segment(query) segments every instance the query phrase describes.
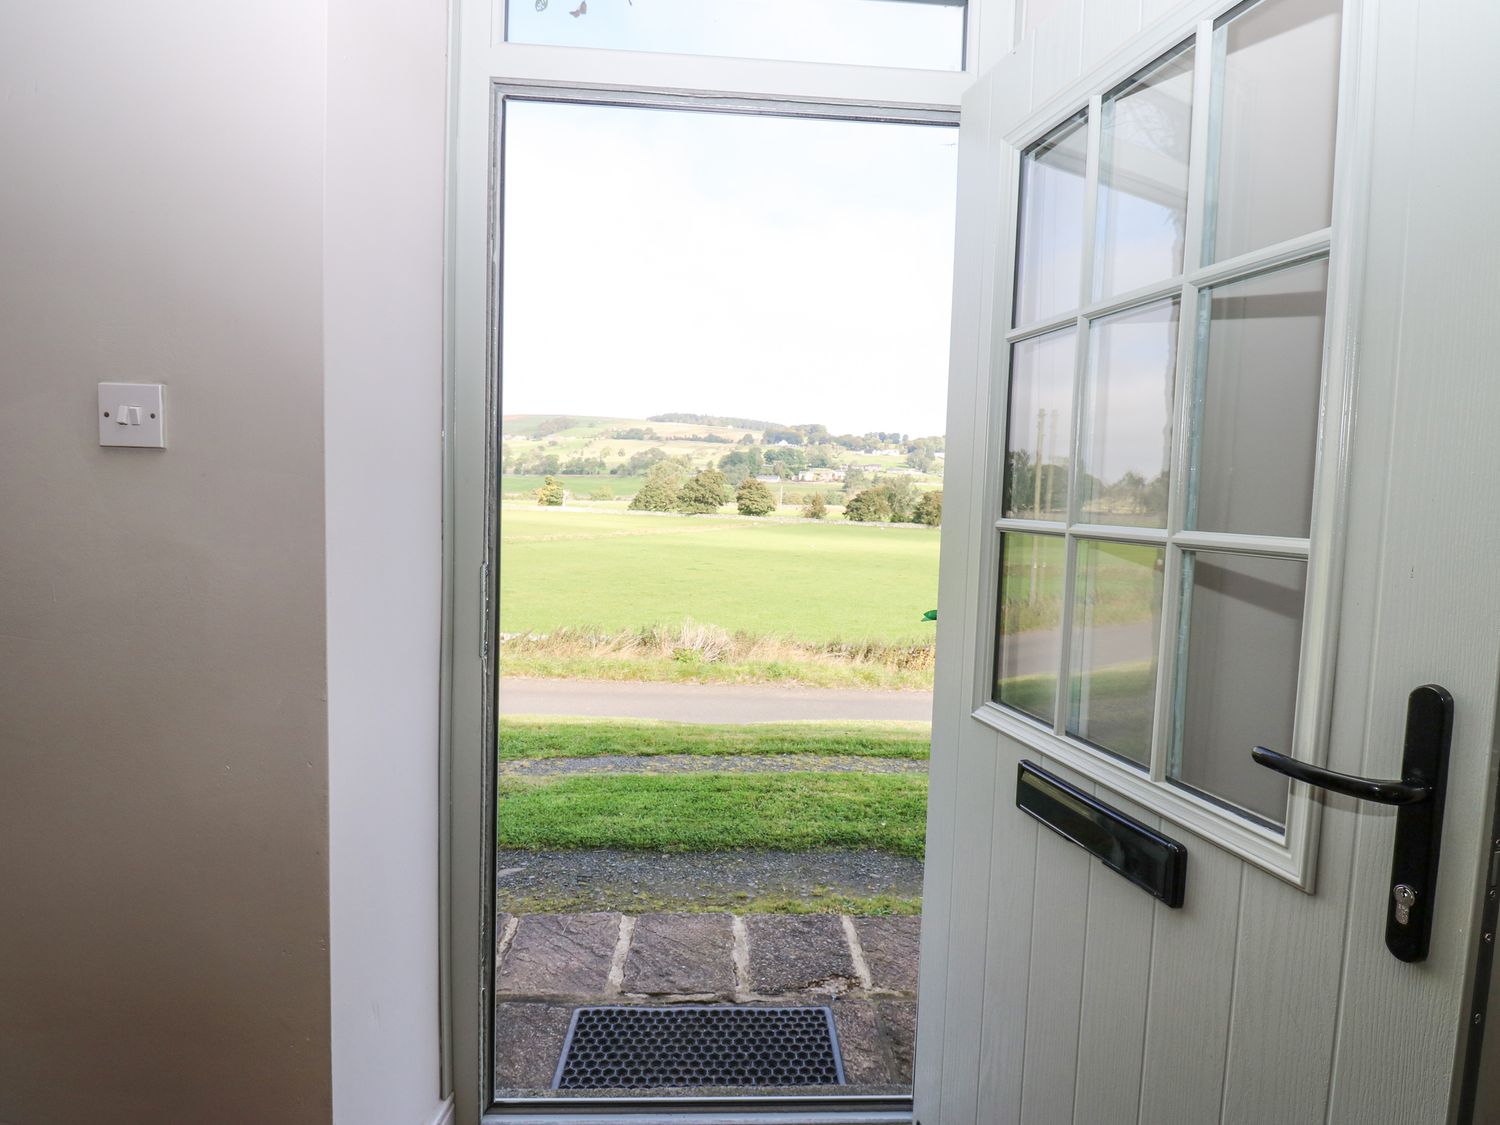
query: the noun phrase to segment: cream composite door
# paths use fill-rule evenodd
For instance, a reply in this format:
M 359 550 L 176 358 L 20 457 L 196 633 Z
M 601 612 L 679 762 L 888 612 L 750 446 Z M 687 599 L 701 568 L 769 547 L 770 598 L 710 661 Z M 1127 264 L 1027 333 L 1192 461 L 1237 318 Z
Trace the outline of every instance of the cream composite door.
M 1500 141 L 1491 123 L 1500 7 L 1482 0 L 1267 0 L 1237 5 L 1189 0 L 1144 26 L 1140 4 L 1068 2 L 971 91 L 961 122 L 960 217 L 916 1102 L 919 1125 L 1270 1122 L 1426 1123 L 1470 1119 L 1467 1060 L 1477 1059 L 1494 899 L 1497 677 L 1500 673 L 1500 455 L 1500 253 Z M 1400 777 L 1408 692 L 1434 682 L 1455 699 L 1439 874 L 1419 895 L 1433 922 L 1426 960 L 1400 961 L 1388 951 L 1396 809 L 1291 783 L 1249 759 L 1257 743 L 1353 776 Z M 1178 909 L 1158 900 L 1016 807 L 1018 764 L 1030 761 L 1187 849 L 1185 893 Z

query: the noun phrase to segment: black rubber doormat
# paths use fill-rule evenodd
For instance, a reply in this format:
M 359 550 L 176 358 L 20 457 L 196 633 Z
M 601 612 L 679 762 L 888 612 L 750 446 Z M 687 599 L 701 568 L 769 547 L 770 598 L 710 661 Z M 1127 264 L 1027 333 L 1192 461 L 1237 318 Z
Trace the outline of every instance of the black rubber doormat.
M 575 1010 L 552 1087 L 561 1090 L 670 1088 L 675 1087 L 794 1087 L 842 1085 L 846 1079 L 831 1010 L 828 1006 L 746 1007 L 727 1005 L 685 1005 L 668 1007 L 622 1006 L 583 1007 Z

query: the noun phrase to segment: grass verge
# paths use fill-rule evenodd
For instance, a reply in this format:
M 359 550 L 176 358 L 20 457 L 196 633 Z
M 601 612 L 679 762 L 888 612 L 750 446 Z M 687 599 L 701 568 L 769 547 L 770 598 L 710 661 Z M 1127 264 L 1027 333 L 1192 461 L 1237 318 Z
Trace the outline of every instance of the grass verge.
M 713 683 L 783 683 L 809 686 L 922 691 L 931 687 L 934 658 L 933 642 L 836 641 L 812 642 L 741 632 L 686 621 L 673 625 L 657 625 L 611 632 L 563 626 L 544 634 L 527 633 L 504 637 L 501 646 L 501 665 L 504 675 L 550 678 L 578 678 L 629 681 Z
M 862 666 L 806 661 L 728 661 L 711 663 L 685 662 L 670 658 L 608 657 L 554 657 L 530 653 L 517 656 L 503 653 L 504 675 L 540 678 L 582 679 L 614 681 L 715 684 L 747 684 L 766 683 L 826 688 L 850 688 L 874 690 L 931 690 L 933 674 L 875 666 Z
M 841 848 L 870 849 L 920 857 L 924 847 L 927 778 L 921 776 L 790 772 L 776 775 L 716 774 L 599 777 L 585 775 L 545 781 L 502 779 L 498 787 L 498 844 L 504 848 L 543 849 L 607 848 L 677 852 L 703 852 L 742 849 L 801 851 Z
M 913 722 L 795 722 L 730 725 L 693 724 L 650 720 L 540 716 L 504 716 L 500 723 L 499 759 L 588 758 L 609 755 L 641 756 L 682 755 L 708 756 L 813 754 L 823 756 L 926 760 L 930 751 L 930 724 Z

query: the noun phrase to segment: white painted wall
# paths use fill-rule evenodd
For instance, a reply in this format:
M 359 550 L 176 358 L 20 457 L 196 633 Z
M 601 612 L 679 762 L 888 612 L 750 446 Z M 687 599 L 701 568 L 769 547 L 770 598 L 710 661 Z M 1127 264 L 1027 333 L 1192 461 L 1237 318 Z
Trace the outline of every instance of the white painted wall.
M 88 1122 L 326 1123 L 330 1109 L 321 317 L 325 54 L 324 6 L 299 0 L 134 0 L 127 4 L 87 0 L 0 3 L 0 572 L 0 1122 L 64 1125 Z M 98 381 L 164 381 L 169 419 L 166 451 L 99 448 L 94 413 Z
M 0 6 L 0 693 L 0 1122 L 39 1125 L 88 1121 L 423 1125 L 442 1119 L 438 1037 L 438 723 L 441 386 L 446 7 L 442 1 L 50 0 Z M 113 378 L 167 383 L 167 451 L 99 449 L 94 384 Z
M 438 727 L 441 561 L 442 296 L 447 14 L 443 0 L 329 0 L 324 303 L 324 420 L 328 653 L 330 930 L 333 1120 L 341 1124 L 425 1125 L 440 1113 L 438 930 Z

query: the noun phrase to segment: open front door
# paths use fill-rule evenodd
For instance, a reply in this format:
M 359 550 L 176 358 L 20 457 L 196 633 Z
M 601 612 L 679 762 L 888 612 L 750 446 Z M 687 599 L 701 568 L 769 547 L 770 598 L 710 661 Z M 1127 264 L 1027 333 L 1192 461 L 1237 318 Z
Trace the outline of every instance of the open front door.
M 916 1104 L 920 1124 L 1469 1121 L 1490 948 L 1500 624 L 1497 423 L 1500 418 L 1497 142 L 1487 119 L 1500 9 L 1477 1 L 1422 5 L 1376 0 L 1187 2 L 1146 28 L 1121 27 L 1116 4 L 1069 4 L 972 90 L 961 124 L 959 242 Z M 1366 778 L 1402 779 L 1410 692 L 1440 684 L 1454 699 L 1439 865 L 1406 811 L 1295 780 L 1252 759 L 1251 752 L 1304 777 L 1312 766 Z M 1018 766 L 1025 760 L 1126 819 L 1111 839 L 1075 829 L 1071 840 L 1017 807 Z M 1129 849 L 1161 836 L 1186 851 L 1181 901 Z M 1364 791 L 1432 812 L 1442 803 L 1436 767 L 1407 764 L 1408 790 Z M 1444 737 L 1441 700 L 1413 729 Z

